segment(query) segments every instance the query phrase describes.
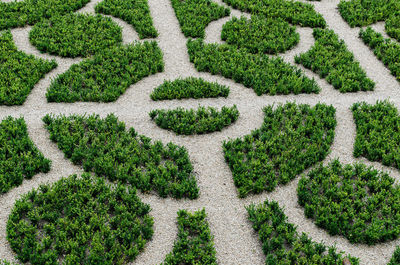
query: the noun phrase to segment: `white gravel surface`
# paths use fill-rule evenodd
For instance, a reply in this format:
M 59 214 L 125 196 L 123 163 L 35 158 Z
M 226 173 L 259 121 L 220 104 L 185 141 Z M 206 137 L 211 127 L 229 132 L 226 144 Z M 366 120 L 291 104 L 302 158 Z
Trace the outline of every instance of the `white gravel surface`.
M 376 82 L 376 91 L 341 94 L 325 81 L 312 72 L 301 67 L 309 77 L 315 78 L 322 90 L 319 94 L 311 95 L 267 96 L 257 96 L 252 90 L 223 77 L 197 72 L 189 61 L 186 45 L 187 40 L 182 33 L 169 0 L 148 0 L 155 26 L 159 33 L 157 40 L 164 54 L 165 71 L 147 78 L 132 86 L 115 103 L 47 103 L 45 94 L 51 80 L 82 59 L 64 59 L 39 53 L 28 41 L 29 27 L 13 29 L 12 33 L 18 49 L 42 58 L 55 58 L 59 65 L 35 86 L 24 105 L 12 107 L 0 106 L 0 120 L 9 115 L 16 117 L 23 116 L 27 124 L 30 137 L 47 158 L 52 159 L 52 168 L 49 173 L 37 175 L 0 197 L 0 259 L 14 260 L 14 254 L 5 238 L 7 218 L 15 201 L 22 194 L 43 183 L 56 181 L 73 173 L 81 173 L 81 169 L 70 162 L 50 139 L 41 119 L 47 113 L 62 114 L 98 113 L 103 117 L 110 113 L 114 113 L 130 127 L 134 127 L 139 133 L 167 143 L 171 141 L 187 148 L 196 173 L 201 196 L 196 200 L 185 200 L 163 199 L 154 195 L 140 195 L 153 209 L 151 213 L 155 220 L 153 240 L 148 243 L 144 251 L 139 255 L 133 264 L 160 264 L 171 250 L 177 234 L 176 218 L 178 209 L 187 209 L 193 211 L 205 207 L 213 236 L 219 264 L 234 264 L 251 265 L 264 264 L 265 260 L 259 240 L 247 219 L 247 213 L 244 207 L 252 202 L 260 203 L 267 199 L 276 200 L 284 208 L 289 221 L 298 225 L 298 232 L 305 232 L 316 241 L 323 241 L 329 245 L 335 244 L 339 250 L 360 258 L 360 263 L 378 265 L 387 263 L 400 239 L 374 246 L 358 245 L 350 244 L 344 237 L 330 236 L 324 230 L 317 228 L 310 219 L 306 219 L 302 209 L 297 203 L 296 189 L 299 177 L 287 185 L 277 187 L 274 192 L 251 196 L 245 199 L 239 199 L 233 182 L 232 175 L 223 157 L 222 142 L 227 139 L 242 136 L 261 126 L 263 119 L 262 108 L 269 104 L 292 101 L 314 105 L 319 102 L 331 104 L 337 109 L 337 124 L 335 140 L 332 146 L 332 152 L 324 162 L 328 163 L 332 158 L 337 158 L 344 163 L 359 161 L 390 172 L 393 177 L 400 181 L 400 175 L 398 170 L 369 162 L 364 159 L 355 159 L 352 154 L 355 137 L 355 126 L 350 108 L 354 102 L 363 101 L 374 103 L 379 99 L 389 99 L 400 109 L 400 85 L 385 67 L 363 43 L 358 37 L 359 28 L 350 28 L 337 11 L 338 0 L 324 0 L 320 2 L 311 2 L 324 17 L 329 25 L 346 43 L 370 78 Z M 172 132 L 160 129 L 149 118 L 149 111 L 156 108 L 195 107 L 200 105 L 219 107 L 236 104 L 240 112 L 238 121 L 221 132 L 197 136 L 177 136 Z M 149 96 L 153 89 L 167 79 L 171 80 L 188 76 L 201 77 L 209 81 L 216 81 L 231 88 L 229 98 L 152 102 Z M 294 63 L 294 55 L 306 51 L 313 45 L 312 28 L 298 28 L 301 38 L 300 43 L 292 50 L 282 55 L 286 62 Z M 221 42 L 220 37 L 221 27 L 228 19 L 224 18 L 210 24 L 206 30 L 206 42 Z M 118 19 L 112 18 L 123 28 L 124 42 L 131 42 L 138 39 L 137 34 L 130 25 Z M 95 0 L 78 12 L 94 12 L 94 6 L 100 0 Z M 231 16 L 248 15 L 235 10 Z M 375 27 L 382 32 L 383 26 L 379 24 Z M 222 4 L 221 0 L 214 0 L 218 3 Z

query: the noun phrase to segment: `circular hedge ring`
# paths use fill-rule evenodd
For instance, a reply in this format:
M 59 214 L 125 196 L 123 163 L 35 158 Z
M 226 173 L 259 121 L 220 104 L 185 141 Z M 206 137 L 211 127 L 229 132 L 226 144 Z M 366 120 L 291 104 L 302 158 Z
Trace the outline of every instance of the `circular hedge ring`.
M 76 57 L 80 56 L 85 57 L 92 55 L 100 50 L 114 46 L 122 41 L 122 29 L 114 22 L 110 18 L 99 15 L 94 16 L 89 14 L 81 14 L 71 13 L 64 16 L 55 16 L 35 24 L 29 34 L 30 42 L 40 51 L 64 57 Z
M 124 264 L 133 260 L 144 247 L 147 240 L 151 239 L 153 232 L 153 219 L 149 216 L 150 206 L 141 202 L 137 196 L 135 190 L 128 190 L 122 185 L 114 187 L 105 184 L 103 179 L 96 178 L 84 173 L 80 179 L 75 175 L 63 179 L 51 185 L 45 185 L 24 195 L 15 204 L 7 222 L 7 239 L 21 261 L 37 264 Z
M 390 240 L 396 239 L 400 233 L 400 189 L 398 185 L 393 185 L 394 181 L 388 174 L 366 166 L 362 164 L 355 164 L 342 166 L 339 161 L 335 160 L 325 167 L 321 165 L 317 168 L 311 171 L 307 177 L 303 176 L 299 182 L 297 191 L 299 204 L 305 208 L 305 216 L 314 220 L 317 226 L 325 229 L 332 235 L 342 235 L 348 239 L 351 243 L 364 243 L 370 245 Z
M 244 48 L 248 49 L 250 53 L 262 53 L 275 54 L 285 52 L 298 44 L 300 37 L 296 30 L 296 28 L 283 20 L 275 18 L 268 18 L 256 16 L 252 16 L 250 20 L 244 17 L 239 19 L 235 17 L 231 20 L 224 24 L 221 34 L 221 38 L 229 44 L 236 46 L 239 48 Z

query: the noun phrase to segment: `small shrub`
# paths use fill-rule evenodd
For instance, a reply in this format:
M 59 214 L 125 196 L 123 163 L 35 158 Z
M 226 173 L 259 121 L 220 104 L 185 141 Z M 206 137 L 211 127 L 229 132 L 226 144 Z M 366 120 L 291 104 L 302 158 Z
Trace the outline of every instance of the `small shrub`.
M 400 9 L 399 12 L 394 13 L 392 16 L 387 19 L 385 25 L 385 29 L 389 36 L 397 40 L 398 41 L 400 41 Z
M 10 262 L 6 260 L 0 260 L 0 265 L 18 265 L 18 264 Z
M 389 263 L 387 264 L 390 265 L 399 265 L 400 263 L 400 247 L 398 246 L 397 246 Z

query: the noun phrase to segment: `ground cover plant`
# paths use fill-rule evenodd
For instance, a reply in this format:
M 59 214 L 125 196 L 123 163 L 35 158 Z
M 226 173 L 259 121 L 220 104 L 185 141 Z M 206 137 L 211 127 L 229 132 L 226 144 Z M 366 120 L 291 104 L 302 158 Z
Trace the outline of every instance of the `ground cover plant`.
M 400 187 L 393 184 L 395 180 L 386 173 L 364 165 L 365 164 L 342 165 L 338 160 L 334 160 L 327 166 L 321 165 L 313 170 L 306 176 L 302 176 L 299 182 L 297 190 L 299 204 L 304 207 L 305 216 L 314 220 L 316 225 L 327 230 L 330 235 L 342 235 L 348 239 L 351 243 L 361 243 L 372 245 L 390 240 L 396 239 L 400 233 Z
M 335 113 L 335 108 L 322 104 L 311 107 L 307 105 L 298 105 L 294 103 L 288 103 L 274 107 L 272 104 L 264 108 L 265 117 L 262 127 L 241 138 L 234 139 L 223 142 L 223 148 L 226 161 L 232 171 L 234 182 L 240 197 L 245 197 L 250 193 L 260 193 L 264 191 L 273 191 L 278 184 L 286 184 L 307 168 L 324 159 L 329 152 L 333 141 L 336 124 Z
M 24 178 L 29 179 L 40 172 L 47 173 L 50 169 L 51 161 L 45 158 L 41 152 L 36 147 L 29 137 L 24 119 L 20 118 L 16 119 L 9 116 L 0 122 L 0 195 L 19 185 L 23 182 Z
M 186 37 L 190 37 L 197 38 L 197 37 L 204 38 L 205 36 L 205 29 L 210 22 L 230 15 L 230 9 L 219 5 L 215 3 L 210 0 L 171 0 L 172 6 L 174 10 L 182 31 Z
M 262 16 L 252 16 L 250 20 L 245 17 L 238 18 L 234 17 L 222 26 L 221 39 L 232 45 L 236 46 L 238 48 L 246 48 L 251 53 L 264 53 L 275 54 L 285 52 L 298 44 L 300 37 L 296 30 L 296 28 L 280 18 L 266 18 Z
M 92 58 L 86 59 L 78 64 L 73 65 L 67 72 L 60 74 L 57 78 L 53 80 L 47 92 L 46 97 L 49 102 L 65 102 L 88 101 L 95 101 L 108 102 L 115 101 L 131 85 L 148 76 L 164 71 L 164 65 L 162 52 L 155 41 L 118 46 L 101 51 Z
M 354 58 L 354 55 L 348 50 L 344 41 L 339 39 L 333 30 L 325 29 L 314 29 L 313 34 L 315 41 L 314 45 L 308 52 L 295 56 L 295 62 L 302 65 L 316 73 L 322 78 L 326 78 L 327 82 L 331 84 L 342 93 L 349 92 L 356 92 L 360 90 L 365 91 L 370 91 L 374 89 L 375 83 L 367 77 L 365 72 Z
M 98 52 L 116 45 L 122 42 L 122 29 L 114 22 L 110 18 L 99 15 L 94 16 L 89 14 L 81 14 L 72 13 L 62 16 L 53 16 L 47 20 L 43 20 L 35 24 L 29 34 L 29 40 L 36 48 L 42 52 L 61 56 L 62 57 L 88 57 Z
M 224 44 L 207 44 L 200 40 L 189 40 L 187 44 L 190 60 L 198 71 L 203 72 L 209 72 L 214 75 L 218 74 L 242 84 L 247 87 L 252 87 L 257 95 L 268 94 L 272 95 L 281 94 L 318 93 L 320 89 L 314 79 L 307 78 L 301 70 L 285 62 L 280 58 L 272 58 L 264 54 L 252 54 L 243 49 L 238 49 L 232 45 Z
M 74 164 L 81 165 L 86 172 L 94 172 L 97 176 L 105 178 L 111 181 L 117 181 L 130 184 L 143 192 L 155 191 L 162 197 L 170 196 L 176 198 L 186 197 L 192 199 L 197 198 L 199 192 L 191 163 L 186 149 L 170 143 L 163 145 L 160 141 L 152 142 L 150 138 L 137 134 L 133 128 L 126 130 L 124 123 L 119 121 L 115 115 L 111 114 L 102 119 L 98 115 L 84 116 L 75 115 L 67 116 L 58 116 L 46 115 L 43 119 L 50 134 L 51 140 L 57 143 L 59 148 Z
M 147 0 L 105 0 L 96 5 L 95 10 L 97 13 L 101 13 L 119 18 L 125 21 L 134 27 L 138 34 L 140 39 L 149 38 L 155 38 L 158 36 L 158 32 L 154 27 L 153 22 Z
M 381 33 L 375 32 L 370 26 L 364 30 L 362 28 L 359 35 L 363 42 L 371 48 L 379 60 L 381 60 L 396 78 L 400 82 L 400 43 L 394 41 L 390 39 L 385 39 Z
M 154 110 L 149 113 L 150 117 L 161 128 L 174 131 L 177 135 L 186 135 L 212 133 L 216 131 L 220 131 L 225 127 L 229 126 L 237 120 L 239 116 L 239 112 L 235 104 L 233 107 L 222 107 L 221 111 L 219 111 L 215 108 L 211 107 L 206 108 L 201 106 L 196 110 L 192 109 L 187 110 L 182 108 L 178 108 L 170 110 L 160 109 L 162 110 Z
M 115 187 L 105 184 L 104 180 L 85 174 L 80 178 L 75 175 L 65 178 L 51 185 L 44 185 L 25 194 L 15 203 L 7 223 L 7 238 L 11 247 L 17 254 L 19 260 L 33 264 L 125 264 L 135 259 L 138 254 L 142 251 L 147 241 L 151 239 L 153 234 L 153 218 L 149 216 L 150 206 L 141 202 L 134 189 L 127 189 L 123 184 Z
M 357 258 L 349 256 L 345 257 L 343 253 L 339 252 L 333 247 L 328 247 L 323 244 L 312 241 L 305 233 L 299 234 L 295 225 L 288 222 L 287 217 L 276 201 L 267 201 L 258 205 L 252 204 L 246 208 L 248 213 L 248 218 L 253 224 L 253 229 L 259 234 L 259 238 L 262 244 L 263 251 L 266 256 L 266 260 L 265 264 L 270 265 L 299 264 L 316 264 L 333 265 L 344 264 L 345 259 L 351 264 L 355 265 L 360 263 Z
M 385 27 L 385 29 L 388 35 L 398 41 L 400 41 L 400 9 L 399 11 L 395 13 L 390 17 L 386 20 Z M 400 8 L 400 5 L 399 6 Z
M 184 99 L 188 98 L 192 98 L 196 99 L 205 98 L 228 97 L 230 90 L 228 86 L 221 85 L 216 82 L 208 82 L 201 78 L 189 77 L 184 79 L 180 78 L 172 81 L 166 80 L 161 85 L 154 89 L 150 96 L 152 100 L 156 101 L 161 100 Z
M 396 247 L 396 248 L 390 261 L 388 264 L 389 265 L 399 265 L 400 263 L 400 247 Z
M 6 260 L 0 260 L 0 265 L 18 265 L 15 263 L 13 263 Z
M 175 241 L 172 252 L 167 255 L 162 265 L 189 264 L 216 265 L 216 252 L 214 248 L 213 237 L 206 219 L 207 217 L 205 210 L 204 210 L 194 212 L 193 214 L 185 210 L 178 211 L 178 239 Z
M 12 35 L 10 31 L 0 32 L 0 105 L 22 105 L 33 88 L 35 84 L 49 72 L 57 66 L 57 64 L 54 60 L 50 61 L 35 58 L 33 55 L 28 55 L 23 52 L 18 50 L 13 41 Z

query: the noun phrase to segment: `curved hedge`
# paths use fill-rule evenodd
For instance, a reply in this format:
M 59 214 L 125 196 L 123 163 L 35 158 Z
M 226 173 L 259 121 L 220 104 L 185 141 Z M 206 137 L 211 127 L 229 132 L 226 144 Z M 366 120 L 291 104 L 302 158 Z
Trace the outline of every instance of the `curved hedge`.
M 399 12 L 394 13 L 392 16 L 387 19 L 385 25 L 385 29 L 388 35 L 398 41 L 400 41 L 400 9 Z
M 398 246 L 397 246 L 389 263 L 387 264 L 390 265 L 399 265 L 400 263 L 400 247 Z

